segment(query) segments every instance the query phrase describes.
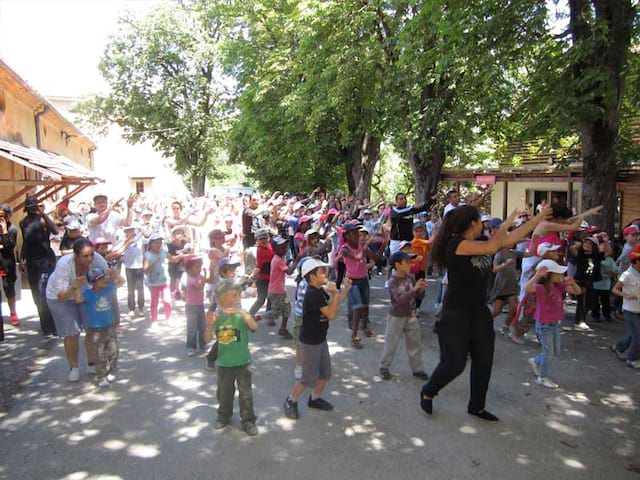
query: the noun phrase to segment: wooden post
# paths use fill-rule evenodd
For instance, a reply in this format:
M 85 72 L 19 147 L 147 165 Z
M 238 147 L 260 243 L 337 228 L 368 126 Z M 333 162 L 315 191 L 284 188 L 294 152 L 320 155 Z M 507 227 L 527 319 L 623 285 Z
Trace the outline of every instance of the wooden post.
M 569 210 L 573 212 L 573 183 L 571 179 L 568 182 L 568 192 L 567 205 L 569 209 Z
M 503 202 L 503 219 L 506 219 L 508 216 L 508 181 L 504 181 Z

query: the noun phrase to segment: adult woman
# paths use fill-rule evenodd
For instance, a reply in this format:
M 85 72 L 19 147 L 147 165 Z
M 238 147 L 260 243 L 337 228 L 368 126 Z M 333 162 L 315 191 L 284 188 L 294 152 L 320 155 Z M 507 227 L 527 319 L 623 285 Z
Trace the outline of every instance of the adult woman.
M 75 289 L 82 285 L 86 280 L 86 275 L 90 268 L 99 267 L 107 270 L 107 264 L 103 257 L 94 252 L 94 247 L 90 240 L 81 237 L 73 244 L 73 254 L 62 257 L 58 262 L 55 269 L 49 278 L 46 290 L 47 303 L 52 314 L 58 336 L 63 337 L 66 357 L 70 367 L 68 379 L 71 383 L 79 381 L 80 375 L 78 365 L 80 332 L 84 325 L 85 312 L 81 305 L 77 304 L 74 299 Z M 93 352 L 90 346 L 90 340 L 85 338 L 85 345 L 89 369 L 93 364 Z
M 485 401 L 492 369 L 495 336 L 491 312 L 487 306 L 487 280 L 492 269 L 491 256 L 502 248 L 512 246 L 527 235 L 550 214 L 550 209 L 544 209 L 534 219 L 509 233 L 518 212 L 513 212 L 492 238 L 486 241 L 477 240 L 482 236 L 483 227 L 478 209 L 468 204 L 451 210 L 445 217 L 443 224 L 435 238 L 432 251 L 434 263 L 448 271 L 448 285 L 438 329 L 438 335 L 441 352 L 440 361 L 427 384 L 423 386 L 421 394 L 421 407 L 428 414 L 432 414 L 432 400 L 445 386 L 463 372 L 468 355 L 471 359 L 471 396 L 468 406 L 468 413 L 490 421 L 498 421 L 497 417 L 485 410 Z

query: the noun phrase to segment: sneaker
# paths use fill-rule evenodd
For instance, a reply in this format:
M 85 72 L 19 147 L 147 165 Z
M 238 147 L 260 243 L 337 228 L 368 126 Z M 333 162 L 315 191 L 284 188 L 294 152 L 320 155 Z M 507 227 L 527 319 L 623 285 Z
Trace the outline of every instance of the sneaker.
M 292 402 L 288 396 L 283 405 L 285 416 L 288 418 L 297 420 L 299 417 L 298 406 L 298 402 Z
M 98 387 L 107 387 L 110 385 L 108 380 L 105 376 L 105 378 L 103 378 L 97 383 Z
M 309 395 L 308 407 L 311 408 L 318 409 L 324 411 L 332 411 L 334 408 L 332 404 L 320 397 L 316 399 L 312 399 L 311 395 L 310 397 Z
M 610 344 L 610 350 L 615 353 L 618 358 L 619 359 L 623 361 L 627 360 L 624 354 L 624 353 L 618 351 L 616 347 L 616 344 L 612 344 L 611 346 Z
M 206 368 L 209 370 L 215 370 L 215 360 L 210 360 L 212 359 L 207 358 L 206 364 Z
M 91 364 L 89 364 L 87 368 L 87 373 L 93 375 L 96 373 L 95 365 Z
M 418 371 L 420 372 L 415 372 L 413 373 L 413 377 L 423 381 L 427 381 L 429 379 L 429 375 L 426 372 L 422 371 Z
M 193 349 L 187 349 L 187 355 L 188 357 L 192 357 L 196 355 L 196 351 Z
M 80 378 L 80 373 L 79 368 L 75 367 L 70 369 L 70 371 L 68 375 L 68 381 L 71 382 L 78 382 Z
M 294 338 L 293 337 L 290 332 L 286 329 L 279 329 L 278 334 L 278 335 L 284 339 L 290 340 Z
M 157 321 L 153 321 L 149 327 L 148 331 L 154 333 L 159 331 L 159 325 Z
M 631 368 L 638 369 L 640 369 L 640 360 L 635 360 L 635 361 L 626 359 L 628 360 L 626 360 L 625 364 Z
M 226 422 L 219 419 L 217 419 L 214 425 L 214 429 L 219 430 L 225 428 L 228 424 L 230 422 Z
M 130 312 L 129 310 L 128 317 L 129 319 L 133 319 L 137 316 L 137 312 L 135 310 L 131 310 Z
M 512 329 L 509 334 L 508 337 L 512 342 L 518 345 L 524 345 L 525 343 L 523 336 L 518 336 L 515 330 L 516 329 Z
M 253 423 L 248 423 L 243 426 L 243 429 L 247 435 L 252 436 L 257 436 L 258 432 L 256 425 Z
M 538 377 L 540 377 L 541 372 L 539 367 L 535 361 L 535 358 L 533 357 L 528 359 L 528 362 L 535 375 Z
M 381 379 L 385 380 L 389 380 L 393 377 L 392 376 L 389 370 L 384 368 L 381 368 L 380 371 L 380 375 Z
M 20 321 L 15 312 L 10 314 L 10 324 L 15 327 L 19 326 L 20 325 Z
M 536 383 L 540 385 L 550 389 L 554 389 L 558 388 L 558 384 L 557 384 L 548 378 L 546 377 L 542 377 L 538 376 L 537 380 L 536 378 Z
M 113 374 L 108 374 L 106 378 L 109 383 L 112 383 L 116 381 L 116 376 Z
M 144 311 L 144 309 L 140 309 L 136 310 L 136 316 L 139 317 L 143 317 L 145 316 Z
M 577 330 L 585 331 L 589 331 L 593 330 L 591 328 L 586 322 L 582 321 L 574 326 L 574 329 Z

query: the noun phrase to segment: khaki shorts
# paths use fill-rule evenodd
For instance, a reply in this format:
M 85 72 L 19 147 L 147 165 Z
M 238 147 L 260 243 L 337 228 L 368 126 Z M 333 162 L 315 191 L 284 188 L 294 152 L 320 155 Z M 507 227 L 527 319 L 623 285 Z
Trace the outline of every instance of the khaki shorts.
M 299 339 L 301 328 L 303 321 L 302 317 L 300 317 L 296 315 L 295 317 L 294 315 L 294 337 L 296 344 L 297 347 L 299 347 L 300 343 Z
M 300 342 L 299 346 L 302 356 L 302 375 L 300 383 L 309 388 L 313 388 L 318 380 L 328 380 L 331 376 L 331 361 L 327 342 L 326 341 L 318 345 L 311 345 Z

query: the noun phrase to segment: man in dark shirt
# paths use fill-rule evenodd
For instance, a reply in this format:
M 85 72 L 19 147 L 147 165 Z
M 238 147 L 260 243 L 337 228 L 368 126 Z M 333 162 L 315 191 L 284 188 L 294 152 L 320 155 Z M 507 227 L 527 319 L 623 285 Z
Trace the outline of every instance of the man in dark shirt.
M 421 212 L 428 211 L 433 203 L 433 199 L 429 199 L 426 203 L 421 206 L 407 206 L 407 201 L 406 194 L 402 193 L 397 193 L 395 199 L 396 205 L 391 208 L 391 218 L 390 249 L 392 254 L 396 252 L 401 241 L 411 241 L 413 238 L 413 215 Z
M 303 320 L 300 333 L 299 344 L 302 357 L 302 378 L 296 382 L 289 396 L 284 403 L 284 410 L 287 417 L 293 419 L 299 419 L 298 406 L 298 400 L 307 387 L 313 389 L 308 402 L 308 407 L 326 411 L 333 411 L 333 406 L 321 397 L 331 375 L 331 364 L 326 337 L 330 321 L 335 319 L 338 307 L 347 297 L 351 284 L 350 279 L 345 279 L 344 289 L 340 292 L 333 282 L 328 282 L 328 273 L 330 265 L 315 259 L 310 259 L 303 263 L 301 269 L 301 275 L 309 283 L 303 301 Z
M 10 321 L 11 325 L 16 326 L 20 325 L 16 310 L 16 299 L 15 284 L 17 280 L 17 272 L 15 252 L 15 247 L 17 243 L 17 228 L 11 222 L 13 210 L 10 205 L 5 203 L 0 205 L 0 277 L 2 277 L 2 285 L 6 296 L 10 311 Z
M 25 204 L 26 217 L 19 223 L 22 231 L 23 243 L 20 257 L 25 266 L 34 302 L 38 310 L 42 334 L 47 335 L 56 335 L 56 330 L 43 293 L 48 275 L 55 269 L 56 257 L 50 246 L 50 234 L 58 235 L 58 227 L 44 211 L 44 207 L 38 204 L 38 200 L 34 197 L 27 197 Z

